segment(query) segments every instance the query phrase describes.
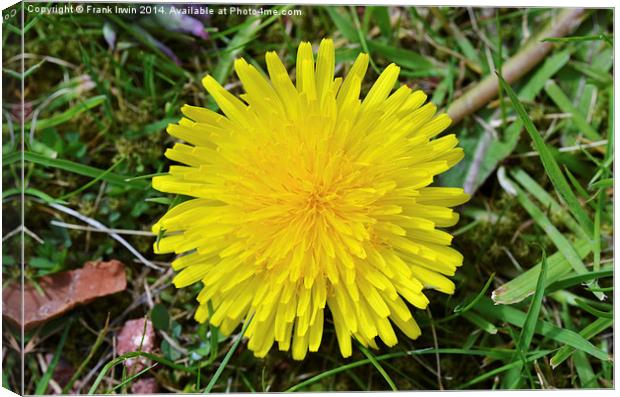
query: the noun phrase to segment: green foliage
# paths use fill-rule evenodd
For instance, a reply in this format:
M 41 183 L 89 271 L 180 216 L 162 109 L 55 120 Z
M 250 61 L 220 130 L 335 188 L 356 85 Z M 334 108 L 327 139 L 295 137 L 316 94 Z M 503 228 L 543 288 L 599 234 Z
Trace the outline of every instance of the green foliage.
M 466 260 L 454 277 L 457 288 L 454 297 L 428 291 L 433 320 L 425 312 L 413 311 L 423 333 L 415 342 L 398 333 L 399 344 L 392 348 L 380 345 L 378 351 L 358 348 L 350 359 L 341 359 L 329 314 L 321 348 L 300 363 L 274 348 L 265 359 L 256 359 L 246 348 L 239 328 L 228 337 L 209 324 L 198 324 L 192 319 L 198 287 L 176 290 L 171 284 L 172 273 L 147 267 L 106 231 L 96 231 L 52 206 L 61 204 L 120 233 L 137 252 L 166 271 L 172 258 L 152 255 L 151 225 L 168 209 L 185 198 L 164 196 L 150 188 L 150 178 L 166 171 L 170 163 L 162 154 L 174 141 L 165 132 L 166 125 L 178 121 L 182 104 L 216 107 L 199 82 L 209 73 L 237 95 L 242 92 L 231 66 L 240 55 L 264 72 L 264 51 L 276 50 L 292 72 L 298 40 L 309 40 L 316 46 L 322 37 L 334 37 L 341 76 L 361 50 L 370 53 L 373 62 L 363 93 L 377 73 L 393 61 L 402 67 L 400 82 L 425 91 L 441 110 L 503 64 L 557 11 L 541 8 L 515 9 L 331 6 L 269 6 L 282 11 L 302 10 L 302 16 L 255 15 L 213 15 L 206 25 L 208 41 L 177 32 L 143 30 L 134 20 L 119 16 L 26 14 L 23 30 L 16 19 L 6 18 L 3 27 L 4 75 L 3 100 L 3 226 L 6 232 L 16 231 L 3 242 L 3 273 L 5 285 L 20 279 L 19 197 L 24 190 L 26 277 L 36 285 L 39 277 L 82 266 L 85 261 L 115 258 L 125 262 L 129 288 L 123 293 L 96 301 L 24 335 L 37 349 L 25 355 L 26 394 L 46 393 L 61 357 L 78 369 L 65 392 L 71 393 L 75 384 L 81 393 L 127 392 L 138 379 L 153 375 L 165 392 L 317 391 L 451 389 L 613 387 L 611 352 L 613 292 L 613 12 L 591 9 L 571 37 L 546 39 L 554 46 L 545 60 L 512 86 L 502 83 L 501 97 L 452 128 L 465 151 L 465 160 L 438 181 L 445 186 L 468 186 L 473 195 L 453 233 L 455 246 Z M 147 316 L 151 305 L 150 316 L 159 338 L 153 352 L 132 352 L 112 358 L 113 342 L 105 320 L 110 313 L 110 329 L 116 330 L 128 319 Z M 15 103 L 23 78 L 29 110 L 25 125 L 25 153 L 18 153 L 20 129 Z M 3 385 L 16 389 L 19 383 L 17 351 L 9 347 L 4 360 Z M 121 364 L 129 358 L 151 360 L 140 373 L 128 375 Z M 38 353 L 52 353 L 52 361 L 43 372 L 36 357 Z M 109 48 L 103 36 L 113 28 L 117 35 L 115 48 Z M 23 32 L 25 47 L 24 69 L 11 55 L 20 53 Z M 162 42 L 174 52 L 179 64 L 157 45 Z M 5 347 L 18 339 L 6 328 Z
M 170 317 L 167 309 L 165 305 L 161 304 L 155 304 L 151 310 L 151 320 L 155 328 L 162 331 L 167 331 L 170 327 Z

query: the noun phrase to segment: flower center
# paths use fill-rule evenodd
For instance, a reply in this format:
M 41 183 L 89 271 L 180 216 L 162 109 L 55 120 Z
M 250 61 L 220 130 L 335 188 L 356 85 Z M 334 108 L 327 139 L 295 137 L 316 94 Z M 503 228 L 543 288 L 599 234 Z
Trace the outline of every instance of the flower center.
M 309 193 L 307 197 L 306 210 L 314 213 L 318 213 L 323 212 L 330 207 L 335 195 L 328 192 L 321 186 L 316 186 L 314 190 Z

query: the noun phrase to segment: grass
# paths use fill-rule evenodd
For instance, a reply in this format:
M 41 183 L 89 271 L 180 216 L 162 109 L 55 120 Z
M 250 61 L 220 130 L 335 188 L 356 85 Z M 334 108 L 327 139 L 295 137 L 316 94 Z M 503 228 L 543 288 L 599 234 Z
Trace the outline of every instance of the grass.
M 541 269 L 536 285 L 536 289 L 529 308 L 518 339 L 516 343 L 516 351 L 514 361 L 522 360 L 523 366 L 517 366 L 511 369 L 504 380 L 505 388 L 512 389 L 519 388 L 522 379 L 521 375 L 527 363 L 526 356 L 533 338 L 540 313 L 545 290 L 545 281 L 547 266 L 546 254 L 543 248 L 542 254 Z M 531 378 L 530 371 L 525 370 L 526 374 L 530 380 L 530 384 L 533 385 Z
M 610 10 L 589 9 L 576 30 L 569 37 L 545 39 L 553 48 L 544 61 L 512 85 L 502 80 L 498 98 L 450 129 L 465 148 L 465 160 L 436 183 L 448 186 L 466 186 L 474 195 L 461 210 L 461 221 L 453 229 L 455 246 L 466 260 L 453 279 L 458 287 L 452 297 L 429 291 L 431 313 L 414 311 L 423 333 L 415 342 L 398 333 L 399 345 L 372 350 L 357 347 L 351 359 L 341 359 L 332 323 L 328 319 L 320 350 L 299 363 L 273 348 L 265 359 L 255 359 L 247 349 L 238 329 L 229 339 L 210 326 L 196 324 L 192 318 L 198 286 L 177 290 L 171 286 L 170 257 L 153 255 L 154 237 L 131 234 L 121 236 L 67 228 L 51 221 L 86 223 L 105 230 L 148 231 L 153 222 L 181 199 L 162 195 L 150 188 L 150 177 L 168 169 L 162 152 L 174 142 L 164 131 L 167 124 L 178 120 L 182 104 L 216 107 L 199 82 L 209 72 L 236 94 L 242 93 L 231 67 L 234 59 L 241 56 L 264 72 L 264 53 L 275 49 L 292 71 L 298 42 L 330 36 L 336 40 L 337 74 L 342 75 L 360 51 L 368 51 L 373 63 L 362 92 L 391 61 L 402 66 L 400 82 L 425 91 L 442 110 L 487 76 L 499 71 L 514 56 L 558 10 L 533 9 L 277 6 L 282 11 L 302 10 L 301 16 L 213 16 L 204 24 L 211 37 L 207 40 L 166 29 L 152 20 L 90 15 L 25 15 L 25 70 L 20 66 L 20 19 L 7 17 L 3 26 L 3 277 L 5 286 L 19 282 L 20 192 L 25 190 L 25 278 L 34 283 L 43 275 L 81 267 L 85 261 L 116 258 L 125 262 L 128 278 L 127 291 L 82 306 L 25 334 L 24 387 L 20 385 L 19 330 L 4 322 L 3 386 L 29 394 L 50 392 L 57 380 L 54 370 L 63 361 L 78 370 L 65 388 L 68 393 L 127 392 L 140 379 L 154 376 L 162 392 L 330 391 L 363 390 L 550 388 L 612 388 L 613 288 L 613 16 Z M 159 333 L 165 332 L 172 342 L 160 337 L 153 353 L 133 352 L 114 357 L 114 337 L 126 320 L 152 314 Z M 25 163 L 23 171 L 19 152 L 19 90 L 22 77 L 26 88 Z M 121 362 L 139 356 L 151 359 L 143 373 L 128 376 Z M 116 32 L 115 48 L 110 50 L 102 32 L 110 28 Z M 177 64 L 159 43 L 174 52 Z M 132 251 L 154 266 L 145 266 Z M 42 358 L 51 352 L 49 365 Z

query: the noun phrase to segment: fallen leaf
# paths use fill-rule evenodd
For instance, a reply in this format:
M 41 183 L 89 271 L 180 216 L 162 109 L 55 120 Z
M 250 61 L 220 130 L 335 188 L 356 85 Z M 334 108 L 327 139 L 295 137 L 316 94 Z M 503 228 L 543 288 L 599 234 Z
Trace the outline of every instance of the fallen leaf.
M 3 291 L 3 316 L 18 326 L 29 329 L 57 317 L 79 305 L 86 304 L 97 298 L 113 294 L 125 290 L 127 281 L 123 263 L 117 260 L 113 260 L 106 262 L 87 262 L 83 268 L 42 277 L 37 280 L 40 290 L 39 292 L 33 284 L 25 283 L 23 291 L 24 316 L 22 325 L 21 312 L 22 295 L 20 285 L 16 283 L 7 286 Z

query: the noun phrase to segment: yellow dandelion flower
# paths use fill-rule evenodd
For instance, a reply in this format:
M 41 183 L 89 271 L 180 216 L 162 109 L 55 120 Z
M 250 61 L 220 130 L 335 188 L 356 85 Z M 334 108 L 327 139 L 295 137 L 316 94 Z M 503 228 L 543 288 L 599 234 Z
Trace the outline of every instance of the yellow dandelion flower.
M 300 360 L 319 349 L 329 308 L 342 356 L 352 355 L 352 337 L 365 346 L 377 347 L 377 335 L 388 347 L 398 343 L 393 324 L 412 340 L 421 334 L 407 303 L 423 310 L 429 302 L 422 290 L 429 287 L 451 295 L 456 287 L 449 278 L 462 263 L 463 255 L 449 247 L 452 236 L 436 227 L 453 226 L 459 215 L 449 208 L 467 202 L 468 196 L 461 188 L 429 187 L 435 176 L 449 169 L 464 157 L 454 134 L 433 139 L 452 122 L 446 114 L 437 115 L 433 103 L 424 104 L 427 95 L 404 86 L 391 93 L 399 74 L 399 67 L 391 63 L 382 73 L 363 100 L 358 97 L 370 57 L 360 53 L 345 79 L 334 77 L 335 57 L 333 40 L 322 40 L 315 63 L 311 44 L 303 41 L 298 48 L 295 85 L 275 51 L 265 54 L 269 78 L 241 58 L 233 65 L 246 93 L 235 97 L 208 75 L 202 82 L 219 106 L 223 115 L 204 108 L 185 105 L 181 110 L 186 117 L 167 128 L 169 134 L 184 141 L 165 151 L 166 157 L 183 165 L 171 165 L 168 175 L 153 177 L 154 189 L 193 197 L 170 210 L 153 226 L 153 233 L 165 233 L 154 245 L 155 252 L 181 254 L 171 265 L 178 273 L 173 281 L 178 289 L 202 281 L 195 318 L 200 323 L 208 321 L 228 335 L 243 321 L 251 320 L 245 335 L 249 348 L 258 358 L 266 355 L 275 342 L 282 351 L 292 350 L 293 359 Z

